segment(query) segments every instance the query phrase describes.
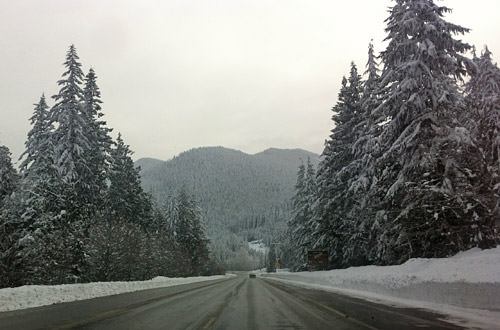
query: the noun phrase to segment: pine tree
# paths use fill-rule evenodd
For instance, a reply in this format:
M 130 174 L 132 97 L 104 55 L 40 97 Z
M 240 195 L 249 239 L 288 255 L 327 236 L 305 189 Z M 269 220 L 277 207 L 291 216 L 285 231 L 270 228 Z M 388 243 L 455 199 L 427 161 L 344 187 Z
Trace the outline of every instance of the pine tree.
M 350 173 L 349 187 L 345 193 L 345 199 L 349 201 L 350 209 L 348 216 L 352 229 L 347 237 L 343 257 L 345 263 L 350 266 L 361 265 L 369 263 L 372 246 L 377 241 L 378 223 L 369 203 L 370 198 L 369 193 L 371 186 L 376 184 L 376 178 L 373 169 L 373 162 L 379 150 L 378 145 L 378 136 L 380 132 L 380 123 L 373 112 L 379 105 L 379 73 L 378 66 L 372 42 L 368 48 L 368 59 L 365 74 L 367 78 L 363 85 L 363 90 L 360 102 L 361 108 L 358 116 L 360 121 L 355 128 L 356 139 L 351 148 L 353 155 L 352 161 L 346 167 L 344 172 Z
M 178 276 L 181 275 L 177 272 L 176 267 L 180 258 L 179 255 L 179 250 L 174 238 L 174 230 L 171 226 L 171 222 L 169 220 L 170 215 L 166 208 L 155 205 L 153 212 L 153 222 L 154 224 L 151 229 L 153 242 L 155 246 L 154 251 L 153 262 L 157 275 L 168 276 Z
M 497 65 L 492 62 L 491 53 L 486 46 L 484 50 L 479 58 L 475 56 L 474 61 L 477 66 L 477 70 L 473 71 L 471 78 L 466 87 L 466 105 L 468 111 L 464 111 L 465 117 L 463 121 L 465 126 L 469 129 L 477 145 L 483 156 L 483 175 L 480 176 L 474 191 L 480 198 L 482 203 L 488 207 L 488 213 L 481 216 L 491 219 L 489 226 L 500 226 L 500 182 L 500 70 Z M 495 219 L 498 221 L 494 224 Z
M 78 221 L 92 213 L 92 207 L 88 201 L 94 194 L 89 184 L 85 179 L 91 176 L 89 160 L 85 158 L 90 149 L 90 142 L 86 134 L 90 129 L 83 111 L 83 92 L 80 86 L 83 79 L 83 74 L 75 46 L 71 45 L 66 56 L 65 66 L 67 71 L 63 75 L 63 79 L 59 80 L 58 84 L 61 88 L 58 94 L 52 97 L 56 102 L 50 111 L 50 119 L 54 126 L 53 141 L 55 149 L 54 156 L 55 167 L 57 171 L 58 199 L 57 204 L 61 217 L 69 221 Z
M 202 222 L 199 208 L 194 199 L 189 196 L 185 189 L 182 189 L 177 197 L 176 206 L 176 213 L 174 219 L 174 237 L 186 259 L 188 262 L 188 269 L 186 269 L 187 274 L 194 275 L 200 275 L 206 272 L 206 268 L 209 260 L 209 255 L 208 240 L 205 233 L 205 229 Z
M 304 258 L 302 257 L 303 251 L 301 247 L 302 246 L 301 242 L 304 237 L 303 228 L 305 222 L 304 215 L 302 211 L 305 206 L 306 201 L 305 197 L 305 168 L 304 164 L 301 164 L 298 169 L 297 176 L 297 181 L 295 187 L 295 194 L 292 199 L 292 218 L 287 222 L 288 240 L 290 244 L 289 248 L 292 254 L 291 259 L 292 264 L 290 268 L 293 270 L 300 269 Z
M 51 132 L 53 128 L 49 122 L 48 113 L 48 106 L 44 95 L 42 95 L 38 104 L 35 104 L 34 112 L 30 120 L 32 127 L 28 134 L 25 144 L 26 149 L 20 157 L 23 160 L 20 166 L 20 170 L 23 177 L 32 176 L 37 176 L 50 169 L 53 163 L 53 159 L 51 157 L 53 153 L 53 147 L 51 141 Z
M 17 280 L 15 275 L 19 276 L 19 264 L 17 261 L 15 243 L 23 234 L 23 223 L 13 216 L 16 210 L 16 203 L 12 202 L 16 200 L 15 192 L 18 190 L 19 181 L 19 177 L 12 163 L 9 149 L 5 146 L 0 146 L 0 235 L 2 238 L 0 241 L 0 287 L 16 285 Z
M 51 257 L 43 254 L 42 249 L 49 249 L 46 238 L 53 230 L 54 213 L 58 212 L 56 205 L 58 191 L 55 188 L 57 176 L 54 166 L 54 149 L 52 141 L 52 126 L 48 117 L 48 106 L 43 95 L 35 106 L 33 115 L 30 120 L 32 126 L 25 143 L 26 149 L 20 158 L 21 162 L 20 169 L 21 178 L 19 191 L 15 198 L 11 200 L 9 213 L 5 215 L 11 232 L 9 240 L 10 266 L 9 274 L 12 278 L 9 285 L 16 285 L 32 283 L 42 283 L 48 280 L 45 272 L 40 265 L 46 264 Z
M 85 86 L 83 92 L 84 99 L 83 114 L 89 128 L 85 133 L 89 142 L 89 149 L 84 157 L 88 162 L 90 168 L 88 173 L 89 177 L 84 178 L 92 192 L 91 199 L 88 201 L 94 206 L 96 210 L 102 210 L 104 201 L 104 196 L 106 188 L 106 178 L 110 161 L 109 156 L 112 143 L 112 140 L 109 134 L 112 130 L 106 126 L 106 122 L 101 119 L 103 115 L 101 109 L 102 102 L 100 98 L 101 94 L 96 82 L 97 77 L 94 70 L 91 68 L 85 78 Z
M 315 170 L 309 158 L 307 159 L 307 167 L 302 164 L 299 168 L 297 175 L 297 182 L 295 186 L 295 194 L 292 200 L 292 216 L 287 224 L 288 238 L 290 242 L 289 248 L 291 253 L 290 268 L 294 270 L 302 269 L 306 261 L 307 251 L 312 248 L 313 244 L 312 240 L 312 236 L 314 229 L 313 204 L 316 197 L 316 177 Z
M 111 164 L 109 174 L 109 181 L 110 183 L 106 198 L 107 213 L 110 218 L 117 221 L 134 223 L 146 227 L 150 225 L 152 207 L 150 198 L 143 190 L 141 186 L 140 179 L 139 168 L 135 168 L 131 156 L 133 152 L 130 150 L 129 146 L 125 144 L 119 133 L 116 143 L 116 147 L 111 150 Z
M 47 102 L 44 95 L 42 95 L 38 104 L 35 104 L 33 116 L 29 119 L 32 127 L 28 134 L 25 144 L 26 149 L 19 159 L 23 161 L 20 166 L 20 171 L 22 179 L 21 186 L 21 190 L 23 202 L 22 208 L 24 209 L 22 216 L 26 221 L 31 222 L 35 220 L 37 216 L 57 211 L 54 207 L 57 193 L 54 188 L 57 178 L 57 174 L 54 165 L 54 147 L 52 135 L 53 127 L 50 121 Z
M 56 126 L 54 133 L 54 141 L 56 148 L 56 164 L 59 174 L 65 183 L 70 184 L 79 179 L 87 165 L 83 157 L 85 151 L 89 149 L 89 142 L 85 134 L 88 129 L 86 119 L 83 115 L 82 110 L 83 91 L 80 86 L 82 84 L 83 74 L 75 46 L 71 45 L 67 54 L 65 64 L 67 70 L 63 75 L 63 79 L 59 80 L 58 84 L 61 88 L 58 94 L 53 96 L 56 103 L 51 110 L 51 120 Z
M 333 119 L 335 126 L 325 146 L 322 160 L 318 168 L 318 193 L 315 211 L 317 222 L 315 236 L 315 248 L 329 249 L 330 264 L 335 267 L 340 267 L 344 265 L 344 251 L 345 242 L 353 229 L 348 217 L 351 209 L 351 201 L 346 198 L 346 193 L 349 188 L 352 168 L 348 166 L 354 159 L 353 145 L 357 139 L 356 127 L 361 124 L 361 101 L 362 89 L 361 78 L 353 62 L 349 79 L 343 78 L 342 85 L 337 104 L 333 109 L 334 113 Z
M 366 167 L 371 162 L 371 158 L 365 158 L 370 157 L 377 151 L 376 146 L 376 142 L 380 129 L 380 122 L 376 122 L 378 118 L 374 115 L 374 110 L 380 105 L 379 94 L 379 89 L 380 79 L 378 65 L 376 57 L 374 53 L 374 48 L 372 43 L 369 43 L 368 60 L 366 66 L 366 70 L 364 74 L 367 75 L 367 79 L 363 84 L 363 89 L 361 98 L 360 123 L 356 129 L 358 137 L 357 141 L 353 144 L 353 150 L 357 159 L 364 158 L 363 162 Z
M 0 211 L 3 203 L 2 200 L 11 195 L 18 187 L 19 179 L 17 172 L 13 167 L 10 155 L 11 155 L 9 149 L 5 146 L 0 146 Z
M 376 250 L 378 262 L 385 263 L 401 262 L 411 257 L 431 257 L 446 256 L 475 245 L 471 229 L 477 227 L 482 220 L 476 216 L 481 211 L 469 209 L 469 204 L 478 206 L 471 196 L 465 193 L 474 174 L 474 168 L 462 163 L 463 155 L 457 155 L 456 150 L 474 150 L 467 131 L 453 119 L 459 116 L 461 97 L 456 83 L 466 74 L 465 65 L 468 61 L 462 54 L 469 49 L 469 45 L 453 38 L 454 34 L 465 34 L 468 29 L 446 22 L 442 17 L 451 9 L 438 6 L 431 0 L 396 0 L 396 5 L 392 7 L 387 22 L 387 49 L 380 55 L 385 65 L 381 77 L 382 103 L 375 111 L 381 122 L 385 120 L 379 140 L 381 151 L 375 162 L 378 183 L 369 194 L 383 198 L 382 203 L 378 205 L 376 200 L 371 203 L 372 207 L 379 210 L 378 218 L 384 220 L 382 233 Z M 476 160 L 477 155 L 469 154 L 470 158 Z

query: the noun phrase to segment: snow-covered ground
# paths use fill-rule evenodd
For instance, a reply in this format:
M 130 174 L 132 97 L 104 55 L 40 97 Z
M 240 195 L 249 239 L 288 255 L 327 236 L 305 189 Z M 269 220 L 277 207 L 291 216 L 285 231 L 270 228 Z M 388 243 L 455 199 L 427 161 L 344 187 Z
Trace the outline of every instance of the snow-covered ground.
M 72 301 L 81 300 L 117 294 L 154 288 L 165 287 L 197 282 L 220 279 L 233 276 L 229 275 L 223 275 L 196 277 L 178 278 L 156 277 L 151 280 L 143 281 L 117 282 L 102 282 L 79 284 L 51 285 L 46 286 L 42 285 L 33 285 L 0 289 L 0 312 L 34 307 Z
M 256 240 L 254 241 L 248 242 L 248 246 L 250 250 L 255 250 L 253 251 L 259 252 L 264 254 L 267 253 L 268 249 L 264 243 L 263 244 L 262 240 Z
M 489 329 L 500 329 L 500 247 L 488 250 L 474 249 L 460 253 L 452 257 L 431 259 L 418 258 L 412 259 L 401 265 L 395 266 L 374 266 L 352 267 L 347 269 L 312 272 L 300 272 L 296 273 L 284 272 L 273 274 L 261 274 L 271 278 L 299 286 L 339 292 L 385 303 L 437 310 L 451 316 L 457 321 L 466 319 L 469 326 L 476 326 Z

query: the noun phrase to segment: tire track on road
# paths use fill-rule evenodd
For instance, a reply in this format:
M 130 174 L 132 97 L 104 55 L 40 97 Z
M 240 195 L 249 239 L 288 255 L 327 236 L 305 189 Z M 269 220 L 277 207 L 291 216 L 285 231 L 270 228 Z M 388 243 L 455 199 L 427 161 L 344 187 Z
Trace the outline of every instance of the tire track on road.
M 76 329 L 86 327 L 94 323 L 123 314 L 134 309 L 153 303 L 157 302 L 184 294 L 206 289 L 217 285 L 228 280 L 224 279 L 213 283 L 211 283 L 194 288 L 191 288 L 177 292 L 164 295 L 122 307 L 106 311 L 87 318 L 67 323 L 62 324 L 55 327 L 51 327 L 50 329 L 53 330 Z
M 245 280 L 243 280 L 234 287 L 228 294 L 226 294 L 223 300 L 219 305 L 215 311 L 211 313 L 200 322 L 196 325 L 189 329 L 198 330 L 202 330 L 211 329 L 221 314 L 224 310 L 229 304 L 231 300 L 238 295 L 241 288 L 245 282 Z

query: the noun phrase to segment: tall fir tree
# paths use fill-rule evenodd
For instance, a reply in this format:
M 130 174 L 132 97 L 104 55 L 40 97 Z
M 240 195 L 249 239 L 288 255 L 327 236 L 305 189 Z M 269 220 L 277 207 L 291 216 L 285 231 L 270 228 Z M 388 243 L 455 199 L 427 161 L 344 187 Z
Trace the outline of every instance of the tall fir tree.
M 82 100 L 83 100 L 83 91 L 81 86 L 83 79 L 83 74 L 75 46 L 71 45 L 66 55 L 66 60 L 64 63 L 67 71 L 63 73 L 63 79 L 59 80 L 58 84 L 61 88 L 58 94 L 54 95 L 53 98 L 56 102 L 50 111 L 51 121 L 55 124 L 54 137 L 54 141 L 56 150 L 56 166 L 60 176 L 66 183 L 70 184 L 78 180 L 83 170 L 87 165 L 83 157 L 85 151 L 89 149 L 89 142 L 84 133 L 90 128 L 86 126 L 87 122 L 83 114 Z
M 5 145 L 0 146 L 0 235 L 2 238 L 0 241 L 0 287 L 16 285 L 18 280 L 20 265 L 17 255 L 16 243 L 23 234 L 23 222 L 17 217 L 13 216 L 14 212 L 17 208 L 17 203 L 13 202 L 16 198 L 15 193 L 18 189 L 19 181 L 19 176 L 12 163 L 10 150 Z
M 302 211 L 306 204 L 305 187 L 305 168 L 304 164 L 301 164 L 298 169 L 297 174 L 297 180 L 295 186 L 295 193 L 292 199 L 292 212 L 291 217 L 287 223 L 287 229 L 290 253 L 291 253 L 290 261 L 291 263 L 290 267 L 292 270 L 296 270 L 300 269 L 304 259 L 303 255 L 302 245 L 300 241 L 304 238 L 308 239 L 311 237 L 304 237 L 303 234 L 305 220 Z
M 53 155 L 53 146 L 51 142 L 51 132 L 53 128 L 48 118 L 49 114 L 48 111 L 49 107 L 46 102 L 46 98 L 43 94 L 36 105 L 32 116 L 30 119 L 30 123 L 32 127 L 28 134 L 25 144 L 25 150 L 20 157 L 21 162 L 20 171 L 23 177 L 30 176 L 28 175 L 36 176 L 41 174 L 49 169 L 53 164 L 52 153 Z
M 380 132 L 380 125 L 373 113 L 380 103 L 379 98 L 379 73 L 377 60 L 372 42 L 368 48 L 368 57 L 365 74 L 368 78 L 363 82 L 360 103 L 360 110 L 356 115 L 354 131 L 356 137 L 351 146 L 351 162 L 344 167 L 342 172 L 347 174 L 347 188 L 343 196 L 348 206 L 347 212 L 345 216 L 350 225 L 349 233 L 346 237 L 343 253 L 343 264 L 351 266 L 363 265 L 370 262 L 370 253 L 372 244 L 376 241 L 377 225 L 373 212 L 368 203 L 370 188 L 376 181 L 372 166 L 375 157 L 378 151 L 378 136 Z
M 111 164 L 109 174 L 109 186 L 106 198 L 107 212 L 107 216 L 114 220 L 122 222 L 130 222 L 146 227 L 150 225 L 152 208 L 150 197 L 144 192 L 141 186 L 139 173 L 140 169 L 135 167 L 131 156 L 133 152 L 130 150 L 129 146 L 125 144 L 120 133 L 117 138 L 116 145 L 111 151 Z
M 344 245 L 352 228 L 348 216 L 351 206 L 345 195 L 349 188 L 352 169 L 347 166 L 354 160 L 353 145 L 357 138 L 356 128 L 361 123 L 361 103 L 362 87 L 361 78 L 354 63 L 351 63 L 350 79 L 343 78 L 341 89 L 338 102 L 333 109 L 334 114 L 332 118 L 335 124 L 329 139 L 326 144 L 318 170 L 318 196 L 314 207 L 317 221 L 314 237 L 315 247 L 329 249 L 330 264 L 334 267 L 344 266 L 343 253 Z
M 201 217 L 201 213 L 197 204 L 193 198 L 189 196 L 186 190 L 182 189 L 177 197 L 176 206 L 176 213 L 173 220 L 174 235 L 175 239 L 188 263 L 187 273 L 193 275 L 201 275 L 205 273 L 208 265 L 209 257 L 208 239 L 206 236 L 205 229 Z
M 10 269 L 7 275 L 10 286 L 31 283 L 39 283 L 47 279 L 38 265 L 48 262 L 38 248 L 38 240 L 44 238 L 46 233 L 41 228 L 48 228 L 53 220 L 53 214 L 58 210 L 55 208 L 57 192 L 54 188 L 56 181 L 56 172 L 54 166 L 54 147 L 52 141 L 52 128 L 48 116 L 48 106 L 43 94 L 38 104 L 35 104 L 34 112 L 30 120 L 32 127 L 28 134 L 25 144 L 26 149 L 19 159 L 22 161 L 20 167 L 21 180 L 18 193 L 10 202 L 10 208 L 4 215 L 9 224 L 9 235 L 8 240 L 10 247 L 8 252 Z M 47 246 L 46 242 L 39 245 Z
M 466 72 L 465 66 L 468 62 L 463 53 L 471 47 L 462 41 L 454 39 L 454 35 L 467 33 L 468 29 L 446 22 L 442 17 L 451 9 L 436 5 L 432 0 L 396 0 L 396 4 L 391 8 L 386 27 L 388 46 L 381 56 L 385 66 L 381 76 L 382 104 L 374 111 L 379 117 L 379 122 L 388 121 L 383 125 L 379 141 L 382 150 L 374 163 L 378 181 L 370 195 L 382 197 L 382 203 L 378 204 L 376 199 L 370 206 L 381 211 L 378 218 L 384 222 L 376 257 L 379 263 L 398 263 L 415 256 L 428 257 L 446 256 L 461 250 L 477 245 L 478 233 L 474 228 L 484 231 L 479 215 L 481 206 L 466 192 L 474 175 L 474 168 L 464 164 L 464 156 L 456 154 L 457 150 L 474 151 L 467 130 L 457 126 L 455 118 L 459 115 L 461 98 L 457 84 Z M 469 159 L 477 160 L 478 154 L 468 153 Z M 482 233 L 484 239 L 489 240 L 487 230 Z
M 306 262 L 307 251 L 313 247 L 312 236 L 315 224 L 313 214 L 313 206 L 317 191 L 315 170 L 309 158 L 307 160 L 307 167 L 302 164 L 299 167 L 297 175 L 297 182 L 295 186 L 295 194 L 292 199 L 292 215 L 287 224 L 288 238 L 290 242 L 289 248 L 291 251 L 290 261 L 292 270 L 303 269 Z
M 30 120 L 32 127 L 28 134 L 25 144 L 25 150 L 20 158 L 21 162 L 20 171 L 22 178 L 21 188 L 23 196 L 23 218 L 30 222 L 36 220 L 36 217 L 42 214 L 46 214 L 57 211 L 54 207 L 57 193 L 53 188 L 57 179 L 57 175 L 54 163 L 54 146 L 52 132 L 54 127 L 50 121 L 47 102 L 44 95 L 42 95 L 38 104 L 35 104 L 34 112 Z
M 464 111 L 464 126 L 467 126 L 476 142 L 483 155 L 483 176 L 480 177 L 476 186 L 475 193 L 479 195 L 482 201 L 488 208 L 488 214 L 482 215 L 489 218 L 492 226 L 500 227 L 500 107 L 500 69 L 492 60 L 491 53 L 486 46 L 480 57 L 474 57 L 474 61 L 476 65 L 476 70 L 472 70 L 471 78 L 466 87 L 466 106 L 468 111 Z
M 89 128 L 85 133 L 89 142 L 89 147 L 84 157 L 88 162 L 89 166 L 88 177 L 83 179 L 88 183 L 89 187 L 92 192 L 89 203 L 93 205 L 96 210 L 102 211 L 104 206 L 104 197 L 107 186 L 106 179 L 109 170 L 110 156 L 110 152 L 112 144 L 112 140 L 109 134 L 112 130 L 106 126 L 106 122 L 101 119 L 103 116 L 101 105 L 102 104 L 100 91 L 96 81 L 97 79 L 94 69 L 91 68 L 85 78 L 85 86 L 83 92 L 84 99 L 83 110 L 83 114 Z
M 17 189 L 19 181 L 19 177 L 17 172 L 12 165 L 11 156 L 10 150 L 5 146 L 0 146 L 0 209 L 1 209 L 3 200 L 8 197 Z
M 77 221 L 87 217 L 92 211 L 92 206 L 88 203 L 94 194 L 89 183 L 85 179 L 91 176 L 89 159 L 84 158 L 88 155 L 90 148 L 90 141 L 86 134 L 90 129 L 83 108 L 83 91 L 80 86 L 83 80 L 83 74 L 75 46 L 71 45 L 66 55 L 66 59 L 64 63 L 66 70 L 58 84 L 61 88 L 58 94 L 54 95 L 55 104 L 50 111 L 50 119 L 54 126 L 53 141 L 55 149 L 54 154 L 54 165 L 57 171 L 58 187 L 58 200 L 57 206 L 61 212 L 61 217 L 68 221 Z

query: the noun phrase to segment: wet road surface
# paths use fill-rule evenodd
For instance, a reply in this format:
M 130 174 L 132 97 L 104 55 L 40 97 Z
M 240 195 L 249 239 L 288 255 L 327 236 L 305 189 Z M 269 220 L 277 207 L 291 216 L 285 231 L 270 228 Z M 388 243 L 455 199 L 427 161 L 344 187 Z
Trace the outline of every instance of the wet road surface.
M 245 273 L 231 278 L 142 291 L 10 312 L 0 312 L 0 329 L 24 330 L 33 329 L 96 329 L 103 330 L 208 329 L 249 330 L 260 329 L 310 329 L 314 330 L 333 329 L 462 329 L 457 326 L 441 321 L 445 316 L 417 309 L 391 307 L 333 293 L 300 288 L 263 278 L 249 278 Z

